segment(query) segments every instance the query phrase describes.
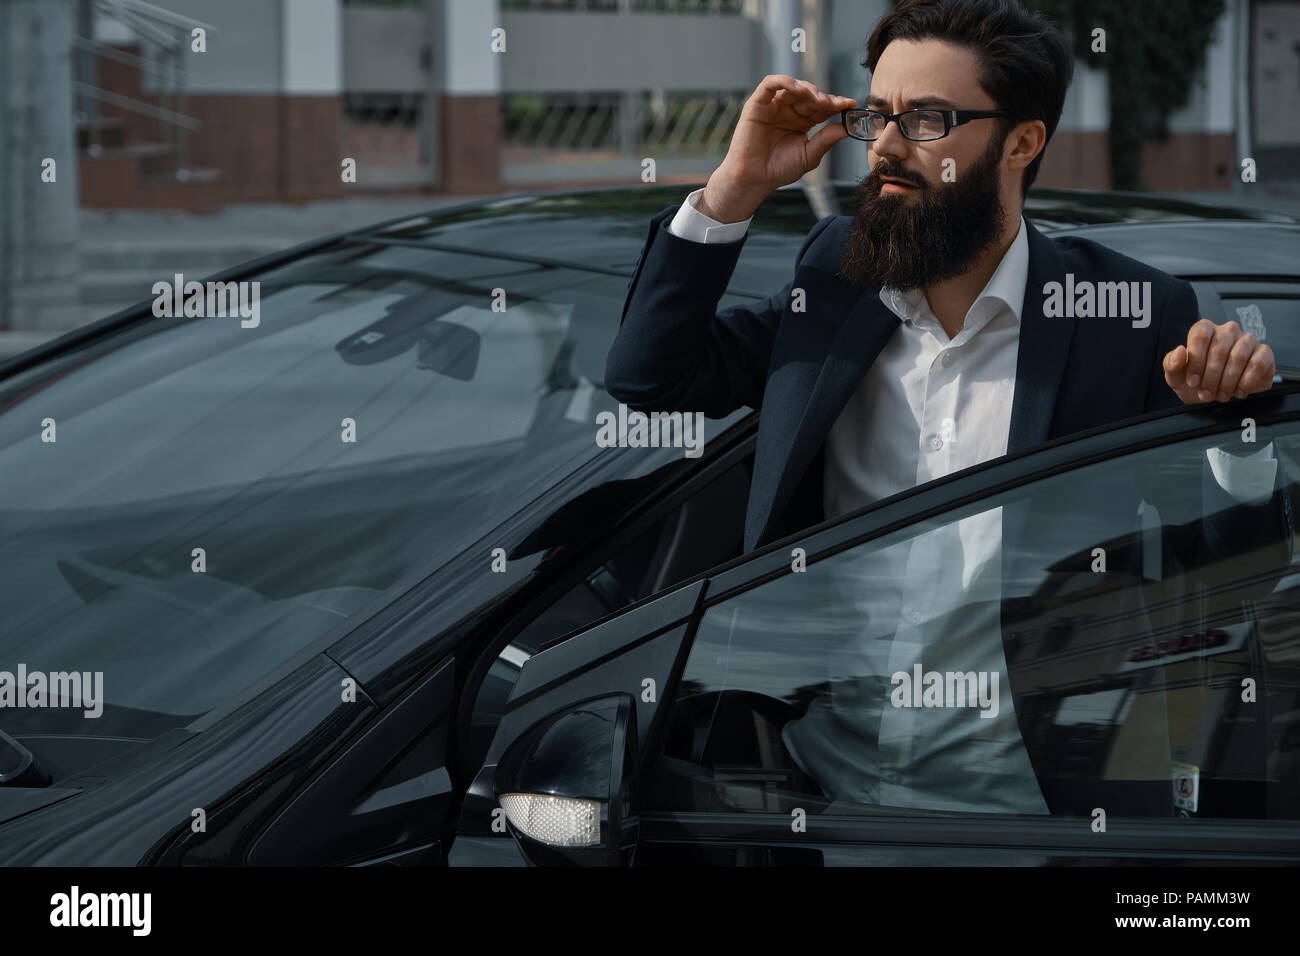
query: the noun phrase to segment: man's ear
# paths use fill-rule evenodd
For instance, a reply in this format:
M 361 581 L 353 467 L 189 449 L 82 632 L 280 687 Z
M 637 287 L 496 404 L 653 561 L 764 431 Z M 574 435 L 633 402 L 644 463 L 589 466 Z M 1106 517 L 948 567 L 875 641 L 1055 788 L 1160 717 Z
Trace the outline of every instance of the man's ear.
M 1010 172 L 1021 173 L 1041 154 L 1045 146 L 1047 135 L 1045 124 L 1040 120 L 1019 122 L 1008 134 L 1003 158 L 1009 165 Z

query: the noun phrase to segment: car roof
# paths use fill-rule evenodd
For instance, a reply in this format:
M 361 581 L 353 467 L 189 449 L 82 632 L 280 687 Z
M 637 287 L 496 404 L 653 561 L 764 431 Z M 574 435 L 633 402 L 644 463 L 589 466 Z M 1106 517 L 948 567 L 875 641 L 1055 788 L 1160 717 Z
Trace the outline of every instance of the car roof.
M 1170 274 L 1186 278 L 1233 277 L 1300 278 L 1300 219 L 1269 211 L 1135 193 L 1076 190 L 1032 190 L 1025 207 L 1029 219 L 1045 233 L 1055 236 L 1072 235 L 1084 237 Z
M 1297 276 L 1300 259 L 1300 220 L 1284 214 L 1146 194 L 1087 190 L 1037 189 L 1030 192 L 1025 209 L 1027 218 L 1045 234 L 1083 236 L 1175 275 Z M 584 268 L 625 272 L 633 269 L 648 234 L 650 218 L 681 200 L 701 183 L 638 185 L 516 195 L 472 201 L 364 229 L 356 233 L 435 247 L 527 256 Z M 845 213 L 853 208 L 858 182 L 836 181 L 822 194 L 829 203 L 813 203 L 809 190 L 796 183 L 770 195 L 758 212 L 731 288 L 768 294 L 788 279 L 792 256 L 819 217 L 813 206 Z M 771 275 L 773 262 L 782 267 Z

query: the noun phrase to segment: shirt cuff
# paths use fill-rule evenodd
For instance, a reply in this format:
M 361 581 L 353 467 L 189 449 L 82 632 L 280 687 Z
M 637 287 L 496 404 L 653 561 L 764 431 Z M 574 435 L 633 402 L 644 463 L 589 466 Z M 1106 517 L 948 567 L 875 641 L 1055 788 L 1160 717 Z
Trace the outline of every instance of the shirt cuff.
M 669 231 L 677 237 L 700 243 L 717 243 L 738 241 L 743 238 L 753 217 L 748 218 L 740 222 L 724 224 L 698 211 L 695 206 L 704 190 L 700 188 L 689 194 L 677 212 L 669 226 Z
M 1207 454 L 1212 474 L 1221 488 L 1238 502 L 1258 505 L 1266 502 L 1273 492 L 1278 463 L 1273 453 L 1273 442 L 1269 443 L 1252 455 L 1242 456 L 1234 455 L 1217 448 L 1207 448 Z

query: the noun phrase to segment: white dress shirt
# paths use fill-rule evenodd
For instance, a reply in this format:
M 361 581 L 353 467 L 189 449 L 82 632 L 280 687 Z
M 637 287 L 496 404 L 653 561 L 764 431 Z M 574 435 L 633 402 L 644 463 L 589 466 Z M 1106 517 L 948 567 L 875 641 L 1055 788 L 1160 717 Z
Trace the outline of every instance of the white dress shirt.
M 808 653 L 825 657 L 831 691 L 814 699 L 805 716 L 787 723 L 782 736 L 794 759 L 832 795 L 849 803 L 968 812 L 1048 813 L 1019 733 L 1007 676 L 1000 621 L 1002 508 L 991 508 L 956 521 L 940 519 L 891 535 L 825 563 L 835 575 L 843 603 L 863 625 L 853 640 L 808 641 Z M 880 299 L 902 324 L 873 362 L 828 434 L 823 488 L 826 518 L 836 517 L 911 487 L 1006 454 L 1015 384 L 1020 325 L 1029 267 L 1028 235 L 1023 217 L 1016 238 L 950 340 L 920 291 L 880 290 Z M 919 664 L 927 672 L 979 672 L 998 679 L 997 715 L 983 718 L 972 708 L 897 708 L 890 704 L 890 676 Z M 1269 445 L 1251 460 L 1209 450 L 1214 477 L 1239 500 L 1267 500 L 1277 467 Z M 723 225 L 695 210 L 701 189 L 689 195 L 668 227 L 674 235 L 697 242 L 739 241 L 752 220 Z

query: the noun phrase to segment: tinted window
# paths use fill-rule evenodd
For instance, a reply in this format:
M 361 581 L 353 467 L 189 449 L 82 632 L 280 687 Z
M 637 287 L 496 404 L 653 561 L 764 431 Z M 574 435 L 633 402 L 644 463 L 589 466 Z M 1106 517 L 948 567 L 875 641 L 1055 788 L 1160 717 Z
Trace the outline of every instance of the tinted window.
M 1234 433 L 1147 450 L 1026 485 L 851 548 L 706 608 L 692 644 L 647 808 L 682 810 L 933 812 L 1090 815 L 1097 806 L 1117 816 L 1300 818 L 1300 567 L 1291 566 L 1292 519 L 1277 486 L 1293 492 L 1300 470 L 1300 425 L 1260 430 L 1253 445 Z M 1223 471 L 1223 453 L 1269 453 L 1280 463 L 1252 462 L 1227 482 L 1237 496 L 1227 495 L 1206 464 Z

